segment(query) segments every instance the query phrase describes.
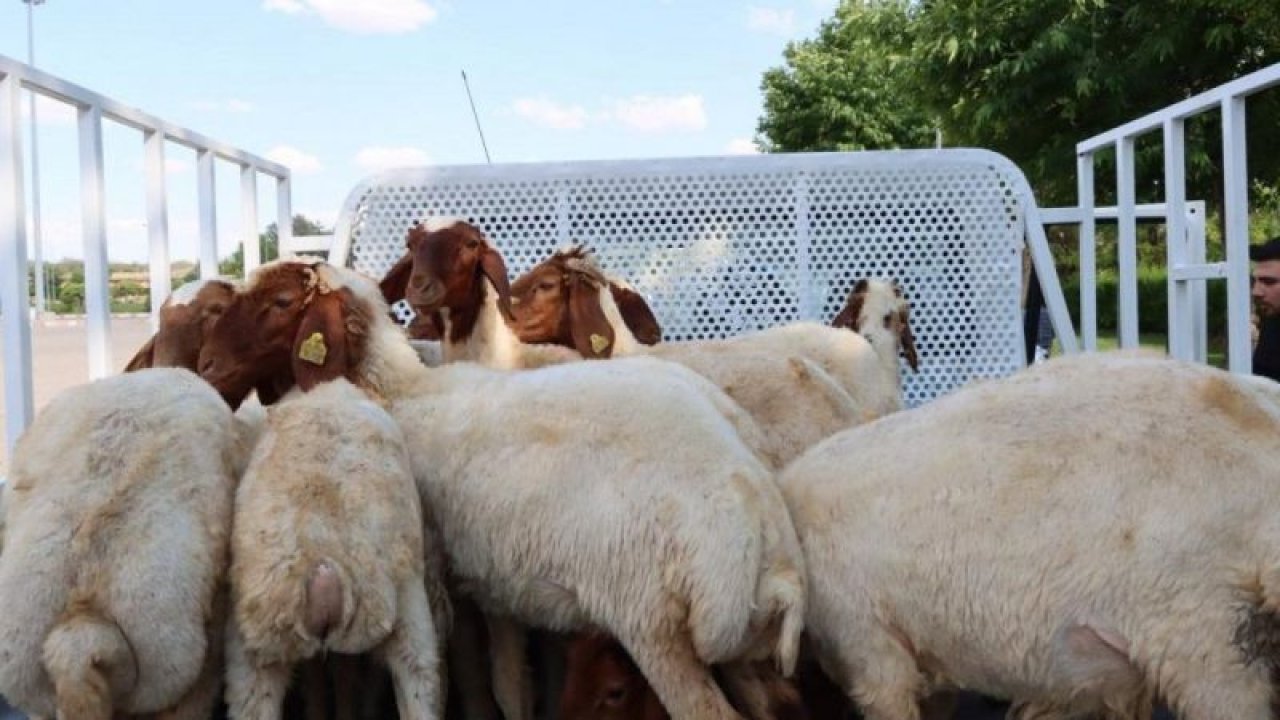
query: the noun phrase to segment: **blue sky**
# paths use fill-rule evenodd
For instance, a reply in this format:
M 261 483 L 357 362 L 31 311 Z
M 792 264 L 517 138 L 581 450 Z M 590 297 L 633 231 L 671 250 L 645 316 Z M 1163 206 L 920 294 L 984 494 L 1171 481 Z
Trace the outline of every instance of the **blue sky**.
M 331 224 L 348 192 L 364 176 L 391 166 L 485 162 L 459 71 L 466 70 L 494 163 L 710 155 L 749 152 L 761 106 L 760 82 L 763 71 L 780 63 L 786 41 L 806 37 L 834 10 L 835 0 L 556 0 L 549 2 L 471 2 L 448 0 L 49 0 L 35 9 L 36 67 L 155 115 L 290 166 L 294 173 L 293 210 Z M 42 204 L 46 258 L 81 257 L 75 112 L 49 102 L 39 106 Z M 107 122 L 105 142 L 109 252 L 112 261 L 144 260 L 145 244 L 141 135 Z M 196 258 L 195 154 L 171 143 L 167 151 L 172 258 Z M 237 243 L 239 180 L 235 166 L 217 163 L 219 255 L 225 255 Z M 23 62 L 27 57 L 27 6 L 18 0 L 0 0 L 0 53 Z M 264 225 L 275 217 L 274 182 L 259 177 L 259 213 Z

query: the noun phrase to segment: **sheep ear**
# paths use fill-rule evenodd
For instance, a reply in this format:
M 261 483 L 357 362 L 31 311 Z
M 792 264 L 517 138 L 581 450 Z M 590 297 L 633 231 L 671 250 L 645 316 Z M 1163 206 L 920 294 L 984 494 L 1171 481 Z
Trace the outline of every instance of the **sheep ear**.
M 868 288 L 868 282 L 865 278 L 858 281 L 852 290 L 844 307 L 831 322 L 833 327 L 842 327 L 857 332 L 857 324 Z
M 511 290 L 506 267 L 501 254 L 491 248 L 486 248 L 480 262 L 480 266 L 483 273 L 489 280 L 498 293 L 498 306 L 506 321 L 510 323 L 514 321 L 511 305 Z
M 294 341 L 291 362 L 294 378 L 298 386 L 305 392 L 322 383 L 344 376 L 350 368 L 351 362 L 347 352 L 347 342 L 342 291 L 315 295 L 305 313 Z
M 569 296 L 568 305 L 571 334 L 575 349 L 585 358 L 608 358 L 612 355 L 615 338 L 614 328 L 610 325 L 601 306 L 598 288 L 589 283 L 579 280 L 569 284 L 568 292 Z
M 662 340 L 662 329 L 650 307 L 641 295 L 633 290 L 610 282 L 609 289 L 624 321 L 628 328 L 639 342 L 646 345 L 654 345 Z
M 137 352 L 125 367 L 124 372 L 131 372 L 142 369 L 153 367 L 154 357 L 155 336 L 152 336 Z
M 899 314 L 900 327 L 899 332 L 900 347 L 909 365 L 913 371 L 918 371 L 918 356 L 914 336 L 909 323 L 909 312 L 904 308 Z
M 389 305 L 405 298 L 413 267 L 413 261 L 412 254 L 407 252 L 390 268 L 379 283 L 383 297 Z

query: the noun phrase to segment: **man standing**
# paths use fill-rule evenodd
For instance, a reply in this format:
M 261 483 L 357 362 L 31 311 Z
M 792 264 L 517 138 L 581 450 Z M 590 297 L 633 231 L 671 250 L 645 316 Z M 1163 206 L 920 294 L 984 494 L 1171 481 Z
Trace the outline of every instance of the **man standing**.
M 1252 358 L 1253 373 L 1280 381 L 1280 236 L 1250 247 L 1250 258 L 1254 263 L 1252 277 L 1252 295 L 1259 320 L 1257 339 Z

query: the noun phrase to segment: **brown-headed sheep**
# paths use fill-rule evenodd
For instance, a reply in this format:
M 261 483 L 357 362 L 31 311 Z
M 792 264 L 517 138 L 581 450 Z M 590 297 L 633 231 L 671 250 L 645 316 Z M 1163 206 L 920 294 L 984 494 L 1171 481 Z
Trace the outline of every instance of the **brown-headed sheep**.
M 641 357 L 606 363 L 573 363 L 516 373 L 459 363 L 426 369 L 387 315 L 386 305 L 373 282 L 341 268 L 280 262 L 260 267 L 217 325 L 201 357 L 202 374 L 234 405 L 266 375 L 286 372 L 302 383 L 308 376 L 345 377 L 390 401 L 390 412 L 405 432 L 414 475 L 426 503 L 436 509 L 453 574 L 489 615 L 506 615 L 531 625 L 564 630 L 595 625 L 619 638 L 675 717 L 737 718 L 710 679 L 708 664 L 773 657 L 789 673 L 796 660 L 805 595 L 803 561 L 773 476 L 741 440 L 754 424 L 726 396 L 699 376 L 679 366 Z

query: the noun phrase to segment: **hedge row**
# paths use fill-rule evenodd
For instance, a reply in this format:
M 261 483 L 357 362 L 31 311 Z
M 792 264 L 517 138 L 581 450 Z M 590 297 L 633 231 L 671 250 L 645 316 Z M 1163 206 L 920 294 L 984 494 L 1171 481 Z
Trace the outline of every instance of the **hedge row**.
M 1139 333 L 1167 333 L 1167 312 L 1168 296 L 1167 271 L 1163 268 L 1143 267 L 1138 270 L 1138 305 Z M 1097 305 L 1098 327 L 1100 331 L 1116 331 L 1119 310 L 1118 279 L 1114 271 L 1106 270 L 1097 275 Z M 1207 284 L 1208 317 L 1212 328 L 1213 318 L 1226 318 L 1226 280 L 1210 280 Z M 1063 278 L 1063 288 L 1067 302 L 1078 328 L 1080 297 L 1078 278 Z

